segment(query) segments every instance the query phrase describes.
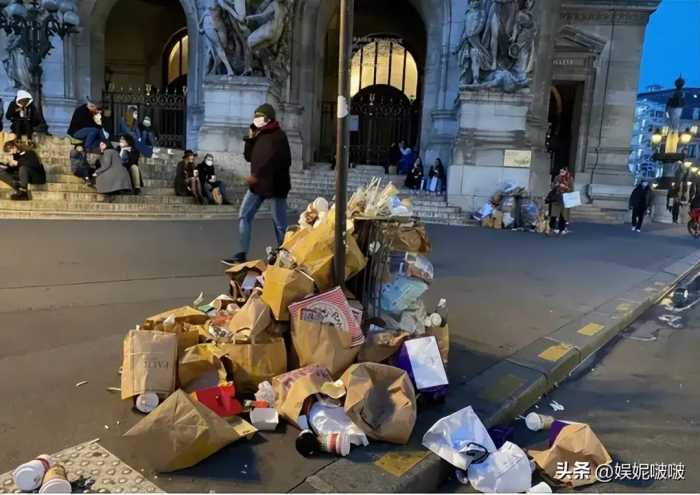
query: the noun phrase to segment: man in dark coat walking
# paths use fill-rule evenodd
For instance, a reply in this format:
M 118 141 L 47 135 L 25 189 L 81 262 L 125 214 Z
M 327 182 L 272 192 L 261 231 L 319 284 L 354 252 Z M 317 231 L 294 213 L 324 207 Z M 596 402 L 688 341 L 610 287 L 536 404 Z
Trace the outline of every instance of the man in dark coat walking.
M 631 195 L 629 201 L 629 207 L 632 211 L 632 231 L 641 232 L 641 227 L 645 216 L 648 210 L 650 210 L 653 200 L 653 193 L 648 181 L 644 180 L 636 186 Z
M 252 222 L 259 208 L 266 199 L 272 201 L 272 213 L 277 243 L 282 244 L 287 226 L 287 204 L 286 199 L 291 187 L 290 169 L 291 165 L 291 153 L 287 137 L 277 121 L 274 108 L 266 103 L 256 109 L 253 122 L 250 128 L 248 136 L 244 138 L 245 143 L 244 156 L 251 165 L 250 175 L 246 179 L 249 186 L 240 208 L 239 217 L 240 250 L 232 259 L 221 260 L 228 265 L 246 261 L 250 247 Z

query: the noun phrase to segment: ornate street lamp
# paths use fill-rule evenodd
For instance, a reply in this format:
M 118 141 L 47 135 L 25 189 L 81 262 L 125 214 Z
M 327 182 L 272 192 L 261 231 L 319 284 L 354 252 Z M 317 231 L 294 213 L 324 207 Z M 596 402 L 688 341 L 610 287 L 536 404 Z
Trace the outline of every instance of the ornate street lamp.
M 41 133 L 48 133 L 48 127 L 44 118 L 42 104 L 42 80 L 43 72 L 42 63 L 53 47 L 51 40 L 52 36 L 58 36 L 62 40 L 67 36 L 78 31 L 75 27 L 81 22 L 76 12 L 77 8 L 75 0 L 13 0 L 0 0 L 0 26 L 8 35 L 13 34 L 18 38 L 18 48 L 27 59 L 31 78 L 31 92 L 36 101 L 37 110 L 41 119 L 41 124 L 35 130 Z

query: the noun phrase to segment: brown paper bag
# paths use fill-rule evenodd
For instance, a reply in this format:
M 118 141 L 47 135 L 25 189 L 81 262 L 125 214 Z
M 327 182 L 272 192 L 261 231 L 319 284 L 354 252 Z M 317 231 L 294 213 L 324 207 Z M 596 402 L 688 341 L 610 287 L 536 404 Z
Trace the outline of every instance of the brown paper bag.
M 292 343 L 299 359 L 299 365 L 303 367 L 314 364 L 318 365 L 329 370 L 334 379 L 339 378 L 342 374 L 356 359 L 362 346 L 352 347 L 352 338 L 349 332 L 341 330 L 332 325 L 324 324 L 319 322 L 305 321 L 298 317 L 292 320 Z
M 374 363 L 362 363 L 351 366 L 343 375 L 342 380 L 347 389 L 345 411 L 355 424 L 363 430 L 371 439 L 401 444 L 407 444 L 415 424 L 417 415 L 415 391 L 408 375 L 401 369 L 386 365 Z
M 335 234 L 334 229 L 335 223 L 330 217 L 317 228 L 301 230 L 306 234 L 295 235 L 291 242 L 282 246 L 291 253 L 298 265 L 305 267 L 307 271 L 314 279 L 319 290 L 324 291 L 333 287 L 333 259 Z M 367 261 L 360 249 L 353 235 L 348 232 L 347 239 L 346 262 L 346 281 L 361 271 L 365 266 Z
M 448 365 L 449 350 L 450 346 L 449 327 L 446 323 L 446 325 L 442 327 L 426 327 L 426 336 L 434 336 L 437 341 L 439 351 L 444 365 Z
M 411 226 L 402 226 L 398 228 L 396 233 L 391 242 L 391 250 L 396 251 L 415 252 L 423 254 L 430 252 L 432 247 L 427 235 L 425 225 L 421 224 Z
M 231 418 L 228 422 L 218 416 L 204 405 L 195 401 L 179 389 L 147 416 L 140 421 L 124 435 L 132 444 L 131 450 L 144 457 L 157 472 L 169 472 L 187 468 L 195 465 L 224 447 L 242 438 L 251 438 L 258 429 L 238 417 Z
M 281 416 L 295 425 L 299 428 L 298 419 L 301 414 L 302 407 L 306 399 L 312 395 L 320 393 L 324 384 L 328 382 L 332 382 L 330 372 L 326 369 L 316 365 L 311 365 L 274 377 L 271 383 L 275 394 L 275 407 Z
M 256 392 L 259 384 L 264 381 L 269 381 L 274 377 L 287 371 L 287 352 L 284 339 L 272 336 L 269 340 L 256 343 L 245 343 L 225 344 L 221 346 L 233 364 L 233 380 L 237 390 L 243 393 L 252 393 Z
M 529 450 L 528 454 L 532 457 L 538 467 L 550 480 L 570 486 L 577 487 L 588 485 L 597 481 L 595 474 L 597 466 L 611 463 L 612 459 L 603 445 L 588 424 L 575 423 L 564 427 L 556 438 L 551 448 L 544 451 Z M 578 476 L 570 475 L 563 478 L 557 477 L 557 466 L 567 462 L 571 469 L 578 462 L 585 463 L 590 469 L 590 475 L 581 479 L 574 479 Z
M 215 344 L 199 344 L 189 348 L 179 360 L 178 367 L 178 375 L 180 386 L 184 391 L 189 393 L 194 391 L 212 387 L 227 383 L 227 364 L 229 370 L 233 370 L 233 365 L 223 349 Z
M 240 286 L 243 282 L 248 272 L 252 270 L 262 274 L 268 266 L 264 260 L 254 260 L 238 264 L 232 266 L 225 271 L 230 277 L 232 281 L 234 281 Z
M 273 322 L 272 315 L 270 308 L 262 299 L 260 290 L 256 289 L 252 293 L 245 305 L 233 315 L 228 324 L 228 329 L 235 334 L 237 340 L 240 339 L 248 340 L 253 343 L 264 336 L 266 330 L 270 327 Z
M 264 272 L 264 285 L 262 293 L 262 300 L 269 305 L 276 320 L 281 321 L 289 321 L 290 317 L 288 306 L 293 303 L 297 302 L 314 293 L 315 283 L 313 278 L 302 271 L 298 269 L 293 270 L 275 266 L 271 266 Z
M 152 392 L 162 396 L 167 396 L 173 392 L 176 382 L 177 350 L 177 340 L 176 335 L 162 332 L 130 330 L 126 337 L 123 346 L 123 359 L 121 381 L 121 399 L 127 399 L 145 392 Z
M 195 325 L 206 323 L 209 318 L 206 314 L 190 306 L 183 306 L 183 307 L 172 309 L 156 315 L 149 317 L 144 321 L 143 328 L 147 330 L 152 330 L 165 331 L 162 324 L 169 316 L 173 315 L 175 319 L 175 323 L 187 323 Z
M 368 332 L 366 339 L 361 348 L 358 358 L 358 362 L 371 362 L 382 363 L 398 352 L 403 342 L 409 338 L 411 334 L 401 331 L 386 330 L 379 332 Z

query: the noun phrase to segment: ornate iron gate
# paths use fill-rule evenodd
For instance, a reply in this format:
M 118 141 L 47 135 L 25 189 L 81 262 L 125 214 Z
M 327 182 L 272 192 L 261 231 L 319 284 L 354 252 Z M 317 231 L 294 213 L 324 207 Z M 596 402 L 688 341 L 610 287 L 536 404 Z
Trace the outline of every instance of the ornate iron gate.
M 128 106 L 133 105 L 138 107 L 140 121 L 146 116 L 151 116 L 152 128 L 158 136 L 158 146 L 170 148 L 184 149 L 186 142 L 186 101 L 187 89 L 186 85 L 181 91 L 167 89 L 163 91 L 148 85 L 143 88 L 129 89 L 111 87 L 103 93 L 104 115 L 105 119 L 104 126 L 113 136 L 117 134 L 119 120 L 125 116 Z

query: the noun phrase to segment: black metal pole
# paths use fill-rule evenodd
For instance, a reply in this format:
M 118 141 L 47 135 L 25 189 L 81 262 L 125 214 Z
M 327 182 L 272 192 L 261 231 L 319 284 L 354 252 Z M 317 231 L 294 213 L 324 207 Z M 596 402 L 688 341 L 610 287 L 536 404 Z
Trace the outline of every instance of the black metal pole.
M 345 276 L 345 263 L 347 240 L 346 217 L 347 195 L 347 174 L 349 159 L 349 146 L 350 80 L 350 64 L 352 52 L 353 20 L 354 0 L 340 0 L 340 17 L 338 87 L 336 150 L 336 165 L 335 238 L 334 269 L 335 281 L 337 285 L 344 286 Z

